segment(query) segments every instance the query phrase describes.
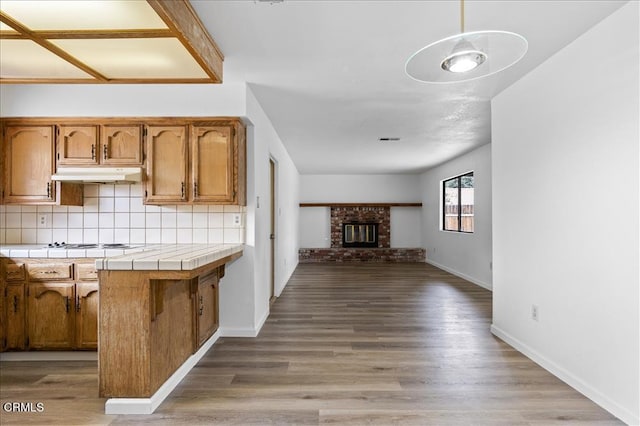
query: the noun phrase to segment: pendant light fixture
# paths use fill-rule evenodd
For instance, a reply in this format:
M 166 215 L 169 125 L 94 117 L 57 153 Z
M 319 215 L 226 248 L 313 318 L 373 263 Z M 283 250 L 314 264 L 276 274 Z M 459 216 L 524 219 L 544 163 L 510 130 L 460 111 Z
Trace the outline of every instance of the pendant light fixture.
M 464 0 L 460 0 L 460 34 L 449 37 L 428 45 L 415 53 L 406 61 L 405 70 L 409 76 L 417 81 L 435 83 L 451 83 L 471 80 L 487 76 L 503 70 L 519 61 L 527 51 L 528 44 L 525 38 L 515 33 L 503 31 L 478 31 L 464 33 Z

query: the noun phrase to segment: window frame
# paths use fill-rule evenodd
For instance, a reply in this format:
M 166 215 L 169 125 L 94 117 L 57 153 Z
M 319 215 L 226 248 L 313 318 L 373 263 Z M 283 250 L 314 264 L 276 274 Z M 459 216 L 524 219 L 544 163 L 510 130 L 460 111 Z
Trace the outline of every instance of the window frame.
M 475 183 L 474 170 L 449 178 L 445 179 L 441 181 L 441 190 L 442 194 L 441 203 L 442 201 L 441 212 L 442 217 L 441 224 L 441 231 L 454 232 L 465 234 L 473 234 L 475 230 L 475 223 L 474 226 L 474 231 L 466 231 L 462 230 L 462 178 L 469 176 L 473 178 L 474 187 L 473 188 L 475 193 Z M 458 229 L 447 229 L 446 226 L 446 183 L 457 179 L 458 187 L 457 185 L 458 193 Z M 475 222 L 475 207 L 474 209 L 474 224 Z M 474 208 L 475 206 L 475 200 L 474 202 Z

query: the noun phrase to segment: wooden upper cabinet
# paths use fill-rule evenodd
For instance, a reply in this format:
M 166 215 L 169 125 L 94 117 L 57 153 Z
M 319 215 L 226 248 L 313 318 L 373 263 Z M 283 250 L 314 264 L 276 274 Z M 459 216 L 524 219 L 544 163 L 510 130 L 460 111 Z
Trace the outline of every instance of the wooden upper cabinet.
M 98 126 L 59 126 L 58 132 L 57 155 L 57 164 L 67 166 L 90 165 L 97 165 L 99 162 L 99 139 Z
M 123 166 L 140 166 L 142 162 L 142 133 L 140 125 L 96 125 L 76 126 L 60 125 L 58 132 L 57 155 L 57 165 L 68 166 L 87 166 L 102 165 L 118 167 Z
M 234 164 L 233 139 L 235 131 L 233 126 L 201 126 L 193 127 L 191 144 L 192 150 L 192 175 L 193 201 L 206 203 L 215 202 L 234 202 L 233 173 Z
M 101 161 L 102 165 L 123 166 L 141 166 L 143 161 L 142 148 L 142 127 L 138 125 L 134 126 L 127 126 L 105 125 L 102 128 L 101 147 L 100 151 Z
M 4 203 L 35 204 L 45 202 L 55 202 L 55 190 L 56 186 L 50 179 L 55 170 L 54 151 L 54 126 L 7 126 L 4 130 L 4 147 L 5 151 L 4 164 Z
M 147 131 L 147 175 L 145 183 L 145 202 L 152 204 L 179 204 L 187 201 L 188 186 L 187 167 L 188 162 L 187 139 L 187 126 L 148 126 Z
M 239 119 L 193 121 L 189 126 L 188 140 L 174 129 L 183 130 L 187 127 L 171 127 L 151 126 L 147 127 L 147 172 L 145 204 L 227 204 L 246 205 L 246 166 L 245 127 Z

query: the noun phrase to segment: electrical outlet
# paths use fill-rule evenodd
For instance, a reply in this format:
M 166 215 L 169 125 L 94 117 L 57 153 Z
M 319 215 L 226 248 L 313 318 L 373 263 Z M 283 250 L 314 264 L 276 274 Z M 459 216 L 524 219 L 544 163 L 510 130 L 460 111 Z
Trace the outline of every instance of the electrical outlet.
M 531 307 L 531 316 L 532 320 L 537 321 L 539 321 L 539 310 L 537 305 L 533 304 Z
M 233 214 L 233 226 L 237 227 L 241 227 L 242 225 L 242 217 L 240 213 L 235 213 L 237 214 Z
M 38 218 L 38 226 L 41 227 L 47 227 L 47 215 L 39 215 Z

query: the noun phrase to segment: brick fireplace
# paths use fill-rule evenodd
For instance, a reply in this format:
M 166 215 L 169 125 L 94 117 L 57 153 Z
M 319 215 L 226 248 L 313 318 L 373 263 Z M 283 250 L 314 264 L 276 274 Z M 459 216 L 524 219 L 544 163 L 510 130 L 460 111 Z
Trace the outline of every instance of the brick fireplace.
M 390 207 L 355 207 L 331 207 L 330 222 L 331 220 L 331 248 L 338 248 L 344 247 L 343 241 L 344 229 L 344 225 L 367 224 L 375 224 L 377 229 L 377 243 L 376 247 L 390 247 Z
M 425 252 L 423 248 L 391 248 L 391 217 L 389 205 L 330 205 L 330 223 L 331 243 L 329 248 L 300 248 L 299 253 L 299 262 L 304 263 L 331 262 L 425 262 Z M 375 232 L 375 239 L 371 237 L 371 232 Z M 352 244 L 353 240 L 363 244 Z M 345 237 L 345 231 L 351 233 Z M 345 240 L 352 241 L 345 244 Z

